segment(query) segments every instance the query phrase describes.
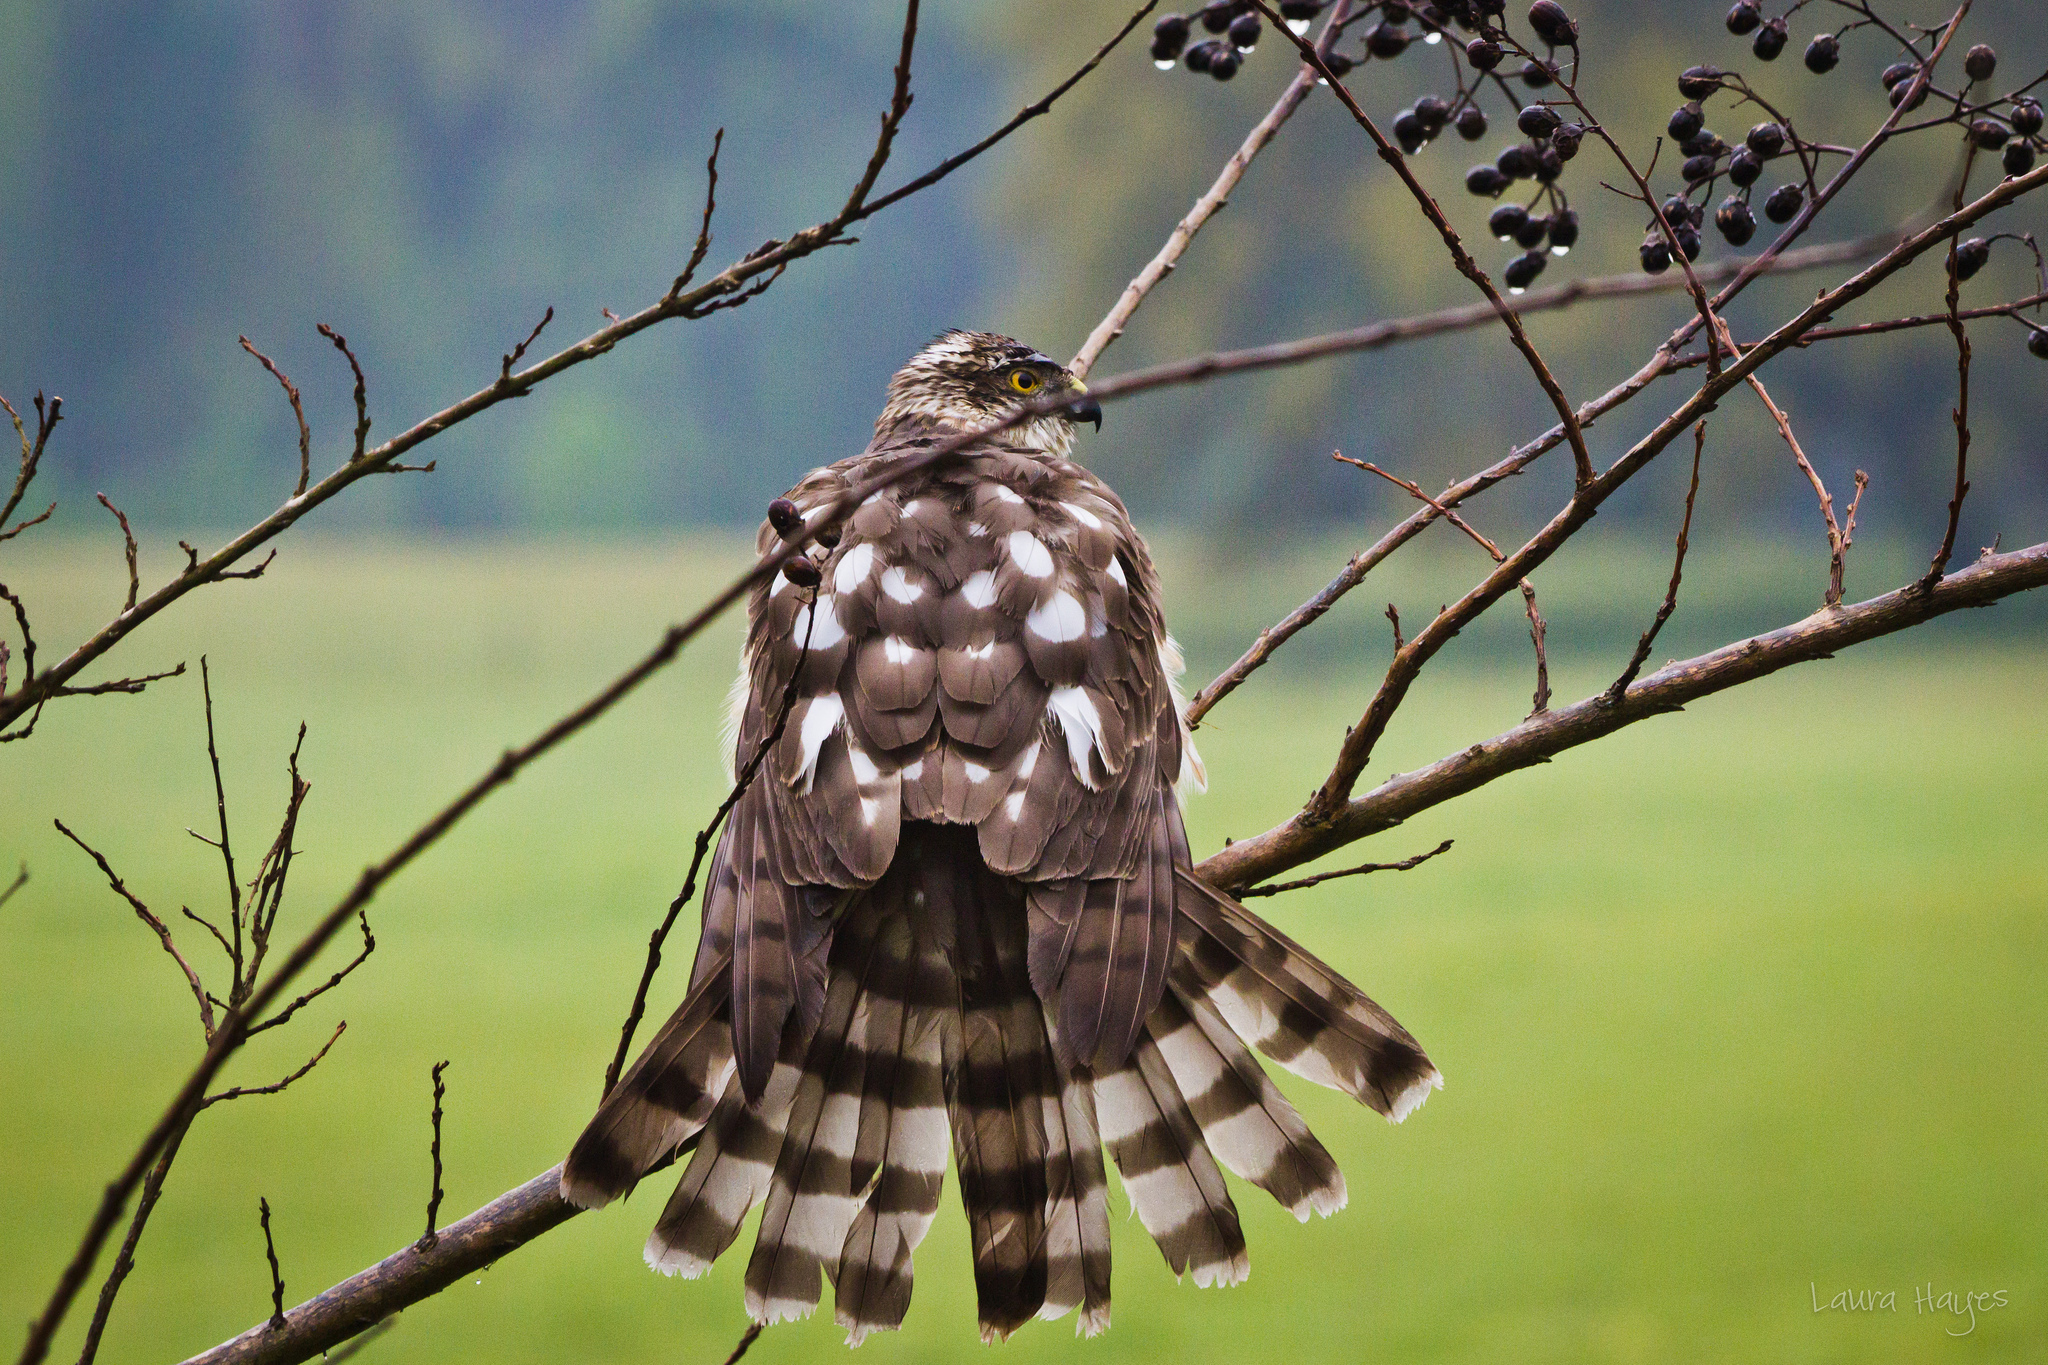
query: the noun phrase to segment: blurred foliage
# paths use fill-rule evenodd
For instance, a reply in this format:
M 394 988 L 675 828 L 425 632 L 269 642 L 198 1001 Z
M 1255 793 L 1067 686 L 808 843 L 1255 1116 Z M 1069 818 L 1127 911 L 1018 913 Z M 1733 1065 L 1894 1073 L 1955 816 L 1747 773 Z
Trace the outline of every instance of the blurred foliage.
M 156 530 L 242 525 L 284 493 L 292 431 L 273 384 L 234 344 L 245 332 L 302 382 L 323 454 L 334 459 L 347 426 L 345 370 L 311 325 L 325 320 L 349 336 L 368 367 L 377 432 L 389 433 L 478 386 L 550 303 L 556 345 L 658 294 L 688 250 L 713 129 L 728 128 L 713 267 L 830 211 L 859 169 L 886 95 L 897 21 L 889 7 L 761 3 L 369 3 L 365 0 L 110 0 L 62 5 L 0 0 L 0 393 L 62 392 L 69 418 L 44 475 L 77 526 L 102 488 Z M 435 443 L 437 474 L 378 481 L 320 515 L 330 525 L 626 529 L 747 520 L 802 470 L 860 447 L 887 374 L 926 336 L 951 324 L 1000 328 L 1069 354 L 1292 72 L 1270 37 L 1233 84 L 1154 72 L 1136 42 L 1009 145 L 941 187 L 862 227 L 860 245 L 803 262 L 761 302 L 706 323 L 673 323 Z M 1258 527 L 1317 525 L 1398 507 L 1400 496 L 1326 460 L 1336 446 L 1438 485 L 1542 425 L 1548 410 L 1500 334 L 1488 329 L 1369 356 L 1144 398 L 1119 408 L 1088 455 L 1147 518 Z M 1305 106 L 1107 359 L 1103 373 L 1210 347 L 1249 344 L 1470 300 L 1393 178 L 1330 99 Z M 1790 356 L 1774 382 L 1833 484 L 1870 469 L 1867 528 L 1937 535 L 1951 454 L 1952 350 L 1941 332 Z M 885 185 L 975 139 L 1070 71 L 1128 13 L 1123 0 L 929 6 L 920 40 L 916 104 Z M 1671 77 L 1694 60 L 1758 66 L 1719 26 L 1722 0 L 1583 0 L 1587 95 L 1644 159 L 1676 98 Z M 1976 484 L 1965 540 L 1978 545 L 2046 507 L 2037 428 L 2043 373 L 2009 322 L 1978 325 Z M 1770 428 L 1746 398 L 1718 420 L 1702 501 L 1756 523 L 1805 525 L 1814 509 Z M 1574 395 L 1604 390 L 1686 314 L 1677 295 L 1536 318 L 1531 327 Z M 1864 30 L 1825 79 L 1786 57 L 1762 75 L 1809 134 L 1850 140 L 1881 112 L 1881 40 Z M 1944 133 L 1891 151 L 1824 221 L 1824 236 L 1852 235 L 1908 217 L 1941 195 L 1956 158 Z M 1591 142 L 1564 182 L 1587 221 L 1581 247 L 1543 280 L 1631 268 L 1642 215 L 1596 186 L 1614 174 Z M 1474 148 L 1448 134 L 1417 161 L 1492 270 L 1506 261 L 1459 182 L 1466 165 L 1507 142 L 1508 111 L 1495 100 L 1492 133 Z M 1979 5 L 1971 30 L 2002 49 L 2000 84 L 2022 82 L 2048 59 L 2048 34 L 2017 5 Z M 1446 74 L 1442 53 L 1420 47 L 1353 78 L 1369 109 L 1388 116 Z M 1668 467 L 1613 502 L 1608 518 L 1671 521 L 1683 471 Z M 1861 318 L 1937 307 L 1941 272 L 1931 259 L 1859 311 Z M 1492 499 L 1506 519 L 1538 516 L 1562 497 L 1561 472 L 1542 467 Z M 1821 282 L 1811 275 L 1756 287 L 1734 318 L 1749 333 Z M 2027 291 L 2019 253 L 2002 251 L 1967 293 L 1976 302 Z M 1596 449 L 1611 456 L 1644 428 L 1647 405 L 1596 428 Z M 1946 9 L 1930 0 L 1898 0 L 1899 17 L 1929 23 Z

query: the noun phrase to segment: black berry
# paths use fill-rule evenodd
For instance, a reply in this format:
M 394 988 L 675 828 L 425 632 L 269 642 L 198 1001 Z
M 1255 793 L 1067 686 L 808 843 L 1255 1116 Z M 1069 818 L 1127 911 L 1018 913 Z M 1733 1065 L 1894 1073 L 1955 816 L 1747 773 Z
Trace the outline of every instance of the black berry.
M 2031 144 L 2024 140 L 2016 140 L 2008 143 L 2004 149 L 2002 160 L 2003 168 L 2008 176 L 2016 177 L 2027 174 L 2033 167 L 2036 154 Z
M 1416 101 L 1414 109 L 1423 126 L 1426 135 L 1433 138 L 1440 133 L 1448 121 L 1450 106 L 1444 99 L 1434 96 L 1424 96 Z
M 1725 240 L 1732 246 L 1741 247 L 1751 240 L 1756 230 L 1755 218 L 1748 204 L 1738 197 L 1731 195 L 1717 209 L 1715 217 L 1716 225 Z
M 1527 88 L 1536 89 L 1546 88 L 1554 83 L 1555 70 L 1547 64 L 1535 61 L 1527 61 L 1523 66 L 1519 74 Z
M 1540 274 L 1547 263 L 1547 258 L 1542 251 L 1532 251 L 1509 262 L 1503 273 L 1503 278 L 1512 290 L 1520 291 L 1527 288 Z
M 1761 159 L 1748 147 L 1736 150 L 1728 162 L 1727 173 L 1731 182 L 1738 187 L 1745 188 L 1755 183 L 1763 169 Z
M 1954 268 L 1956 278 L 1960 281 L 1971 279 L 1988 261 L 1990 254 L 1990 243 L 1982 238 L 1972 238 L 1963 242 L 1956 248 Z
M 1532 250 L 1541 246 L 1548 234 L 1549 224 L 1548 218 L 1529 216 L 1514 235 L 1514 240 L 1522 247 Z
M 1785 130 L 1775 122 L 1763 122 L 1750 129 L 1745 140 L 1747 147 L 1763 158 L 1770 158 L 1782 151 L 1785 144 Z
M 1366 48 L 1372 56 L 1383 59 L 1398 57 L 1405 49 L 1409 41 L 1407 34 L 1394 23 L 1381 22 L 1368 31 L 1365 37 Z
M 1167 14 L 1155 24 L 1151 55 L 1155 61 L 1171 62 L 1178 59 L 1184 49 L 1191 30 L 1190 20 L 1182 14 Z
M 1979 148 L 1986 150 L 1996 150 L 2004 146 L 2010 136 L 2009 130 L 2002 124 L 1990 119 L 1979 119 L 1970 124 L 1969 131 L 1972 142 Z
M 1902 60 L 1885 68 L 1880 77 L 1882 83 L 1888 91 L 1913 76 L 1919 69 L 1918 63 L 1910 60 Z
M 1521 110 L 1516 124 L 1524 134 L 1532 138 L 1544 138 L 1561 123 L 1560 116 L 1547 105 L 1533 104 Z
M 1639 257 L 1642 269 L 1652 275 L 1664 273 L 1672 263 L 1669 247 L 1661 235 L 1654 235 L 1643 243 L 1639 250 Z
M 1245 13 L 1236 18 L 1227 29 L 1228 37 L 1232 44 L 1241 51 L 1255 47 L 1264 27 L 1259 15 L 1255 13 Z
M 1549 235 L 1553 254 L 1562 254 L 1576 243 L 1579 233 L 1579 218 L 1575 210 L 1564 209 L 1552 216 L 1549 229 Z
M 1804 203 L 1803 189 L 1798 185 L 1788 183 L 1775 188 L 1766 199 L 1764 207 L 1765 216 L 1773 223 L 1784 224 L 1797 215 Z
M 1688 184 L 1695 184 L 1711 177 L 1715 172 L 1718 162 L 1718 157 L 1705 154 L 1688 158 L 1681 166 L 1681 175 Z
M 1704 128 L 1704 119 L 1702 111 L 1697 103 L 1687 103 L 1674 112 L 1668 121 L 1667 130 L 1674 140 L 1685 142 L 1699 135 Z
M 1492 164 L 1482 164 L 1473 167 L 1466 173 L 1465 184 L 1469 192 L 1477 196 L 1488 197 L 1497 197 L 1507 189 L 1511 179 Z
M 2022 136 L 2030 137 L 2041 131 L 2044 120 L 2043 110 L 2040 104 L 2030 99 L 2014 100 L 2009 118 L 2012 128 Z
M 1488 217 L 1488 230 L 1497 238 L 1504 241 L 1514 239 L 1529 219 L 1528 211 L 1519 204 L 1507 203 L 1496 207 Z
M 1562 160 L 1568 161 L 1575 157 L 1580 147 L 1584 134 L 1584 127 L 1574 122 L 1561 123 L 1551 134 L 1550 139 L 1551 146 Z
M 1227 81 L 1234 77 L 1241 65 L 1241 60 L 1237 52 L 1227 44 L 1212 57 L 1208 66 L 1208 74 L 1218 81 Z
M 1816 35 L 1805 50 L 1804 59 L 1806 67 L 1815 74 L 1824 74 L 1832 70 L 1840 61 L 1840 44 L 1834 34 L 1825 34 Z
M 1691 101 L 1701 100 L 1722 88 L 1721 79 L 1722 73 L 1718 68 L 1701 65 L 1688 68 L 1678 77 L 1678 87 L 1682 96 Z
M 1964 71 L 1972 82 L 1988 81 L 1993 76 L 1997 63 L 1997 56 L 1994 49 L 1984 44 L 1979 44 L 1970 48 L 1964 57 Z
M 1208 71 L 1215 56 L 1224 49 L 1224 45 L 1214 40 L 1207 40 L 1190 46 L 1184 54 L 1183 63 L 1190 72 L 1200 73 Z
M 788 560 L 783 566 L 781 572 L 793 585 L 802 588 L 816 588 L 823 578 L 819 567 L 809 559 L 799 555 Z
M 1213 34 L 1224 33 L 1243 7 L 1235 0 L 1210 0 L 1199 13 L 1200 22 L 1206 31 Z
M 2028 343 L 2028 351 L 2038 358 L 2048 359 L 2048 332 L 2040 331 L 2033 331 L 2030 335 Z
M 1788 27 L 1785 19 L 1780 17 L 1772 19 L 1757 30 L 1752 45 L 1752 49 L 1757 58 L 1764 61 L 1773 61 L 1783 52 L 1788 40 Z
M 1762 22 L 1761 7 L 1757 0 L 1737 0 L 1725 17 L 1727 31 L 1737 36 L 1745 35 L 1757 29 Z
M 1553 46 L 1575 44 L 1578 34 L 1578 25 L 1555 0 L 1536 0 L 1528 12 L 1529 23 L 1538 36 Z
M 1332 52 L 1324 60 L 1324 64 L 1331 74 L 1340 79 L 1348 74 L 1354 69 L 1356 62 L 1352 58 L 1340 53 Z
M 804 525 L 804 519 L 795 504 L 787 498 L 776 498 L 768 505 L 767 519 L 779 537 L 786 539 Z
M 1562 174 L 1563 160 L 1554 147 L 1545 145 L 1534 153 L 1534 177 L 1540 184 L 1551 184 Z
M 1306 22 L 1314 19 L 1324 6 L 1324 0 L 1284 0 L 1277 8 L 1283 19 L 1295 22 Z
M 1488 129 L 1488 124 L 1484 113 L 1476 104 L 1467 106 L 1459 112 L 1456 121 L 1456 127 L 1461 137 L 1468 141 L 1475 141 L 1485 136 Z
M 1697 228 L 1688 223 L 1682 226 L 1674 226 L 1674 234 L 1687 261 L 1697 261 L 1702 248 L 1702 240 Z
M 1499 44 L 1482 37 L 1473 39 L 1465 48 L 1467 59 L 1476 70 L 1486 72 L 1493 70 L 1502 60 L 1503 52 Z
M 1517 144 L 1504 149 L 1496 159 L 1497 170 L 1508 179 L 1520 179 L 1532 176 L 1536 168 L 1524 145 Z

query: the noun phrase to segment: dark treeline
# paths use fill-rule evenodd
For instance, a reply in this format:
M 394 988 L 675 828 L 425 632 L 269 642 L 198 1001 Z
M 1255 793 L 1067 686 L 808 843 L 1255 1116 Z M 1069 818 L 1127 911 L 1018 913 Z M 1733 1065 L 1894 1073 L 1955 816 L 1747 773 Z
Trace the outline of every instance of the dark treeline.
M 656 295 L 688 251 L 713 130 L 727 128 L 713 266 L 830 210 L 856 172 L 886 93 L 897 19 L 886 7 L 801 4 L 369 3 L 361 0 L 45 5 L 0 5 L 0 393 L 62 392 L 68 420 L 44 476 L 75 530 L 103 488 L 147 526 L 180 530 L 245 522 L 286 492 L 293 436 L 274 384 L 235 344 L 244 332 L 301 381 L 320 448 L 335 459 L 347 428 L 344 366 L 312 329 L 323 320 L 347 335 L 370 371 L 372 414 L 386 433 L 480 384 L 549 304 L 557 343 Z M 437 444 L 435 476 L 387 481 L 322 514 L 330 524 L 588 531 L 747 521 L 801 470 L 859 448 L 887 373 L 925 336 L 951 324 L 1004 329 L 1068 355 L 1277 91 L 1292 65 L 1269 39 L 1231 84 L 1154 71 L 1136 42 L 1009 149 L 864 227 L 861 245 L 804 262 L 757 304 L 707 323 L 673 325 Z M 1244 528 L 1331 522 L 1393 505 L 1399 494 L 1327 459 L 1335 447 L 1437 483 L 1538 428 L 1545 406 L 1501 337 L 1487 331 L 1119 407 L 1090 456 L 1147 517 Z M 1351 124 L 1324 98 L 1307 106 L 1097 373 L 1210 347 L 1250 344 L 1471 299 Z M 1795 364 L 1787 400 L 1832 484 L 1868 468 L 1871 534 L 1938 527 L 1953 438 L 1926 387 L 1953 384 L 1953 350 L 1939 330 Z M 1853 141 L 1882 111 L 1880 38 L 1852 33 L 1839 71 L 1816 78 L 1792 55 L 1765 69 L 1719 27 L 1720 0 L 1586 3 L 1587 94 L 1644 154 L 1678 99 L 1671 78 L 1694 60 L 1749 65 L 1813 136 Z M 1045 3 L 927 6 L 914 110 L 887 184 L 970 141 L 1068 71 L 1127 11 Z M 2003 321 L 1977 328 L 1977 505 L 2013 521 L 2043 507 L 2041 368 Z M 1629 309 L 1589 308 L 1532 324 L 1571 392 L 1586 397 L 1632 368 L 1686 308 L 1675 295 Z M 1731 405 L 1719 422 L 1702 504 L 1804 526 L 1814 509 L 1764 418 Z M 1823 222 L 1820 240 L 1904 219 L 1940 195 L 1957 161 L 1947 135 L 1903 149 Z M 1632 268 L 1643 213 L 1597 188 L 1611 174 L 1591 149 L 1565 182 L 1586 223 L 1579 247 L 1542 281 Z M 1496 99 L 1490 136 L 1470 146 L 1447 134 L 1417 159 L 1491 270 L 1508 260 L 1459 180 L 1509 139 L 1509 111 Z M 1975 34 L 2001 46 L 2000 84 L 2030 80 L 2048 49 L 2015 0 L 1987 0 Z M 1441 81 L 1449 63 L 1419 48 L 1354 80 L 1369 109 L 1387 115 Z M 1602 517 L 1668 532 L 1683 471 L 1673 468 Z M 1501 535 L 1558 500 L 1561 471 L 1542 470 L 1502 496 Z M 2032 266 L 2003 251 L 1969 288 L 1974 303 L 2029 292 Z M 1808 276 L 1760 288 L 1733 320 L 1758 324 L 1821 282 Z M 1863 315 L 1938 309 L 1941 281 L 1929 269 Z M 1610 455 L 1648 418 L 1633 411 L 1595 440 Z M 1738 138 L 1752 115 L 1708 110 Z

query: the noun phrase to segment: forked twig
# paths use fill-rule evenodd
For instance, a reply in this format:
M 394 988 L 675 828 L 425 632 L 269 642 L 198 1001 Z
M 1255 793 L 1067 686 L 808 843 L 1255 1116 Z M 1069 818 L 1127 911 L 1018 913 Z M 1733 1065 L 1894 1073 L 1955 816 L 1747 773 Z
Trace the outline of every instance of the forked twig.
M 442 1140 L 443 1100 L 445 1093 L 443 1074 L 450 1063 L 445 1059 L 431 1068 L 432 1098 L 431 1124 L 432 1132 L 430 1151 L 432 1170 L 431 1192 L 427 1207 L 425 1231 L 415 1245 L 416 1251 L 427 1252 L 438 1244 L 437 1222 L 439 1209 L 443 1198 L 442 1179 Z

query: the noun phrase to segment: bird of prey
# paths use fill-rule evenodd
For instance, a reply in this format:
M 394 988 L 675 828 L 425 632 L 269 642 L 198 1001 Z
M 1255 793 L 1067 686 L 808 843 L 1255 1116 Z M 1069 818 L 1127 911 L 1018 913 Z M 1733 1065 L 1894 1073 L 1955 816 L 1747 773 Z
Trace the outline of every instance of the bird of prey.
M 773 506 L 758 543 L 764 554 L 832 509 L 849 489 L 1029 406 L 1033 414 L 869 495 L 751 598 L 731 741 L 740 764 L 767 745 L 757 774 L 733 807 L 708 871 L 701 937 L 686 999 L 600 1106 L 563 1166 L 563 1195 L 586 1208 L 617 1198 L 666 1157 L 691 1157 L 645 1248 L 653 1267 L 700 1276 L 766 1202 L 745 1280 L 747 1312 L 759 1323 L 808 1315 L 828 1275 L 849 1341 L 900 1326 L 912 1292 L 912 1253 L 934 1218 L 950 1146 L 968 1219 L 983 1339 L 1074 1310 L 1091 1336 L 1110 1318 L 1110 1242 L 1105 1145 L 1135 1211 L 1174 1271 L 1207 1286 L 1243 1280 L 1247 1251 L 1220 1166 L 1263 1188 L 1302 1220 L 1345 1203 L 1341 1173 L 1248 1048 L 1399 1121 L 1442 1081 L 1413 1037 L 1341 975 L 1194 874 L 1176 788 L 1202 779 L 1173 683 L 1181 658 L 1162 621 L 1158 574 L 1120 499 L 1072 457 L 1077 423 L 1102 417 L 1080 381 L 1046 356 L 1003 336 L 953 330 L 927 345 L 895 374 L 866 452 L 810 474 Z

